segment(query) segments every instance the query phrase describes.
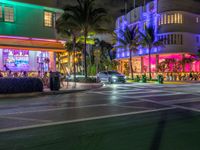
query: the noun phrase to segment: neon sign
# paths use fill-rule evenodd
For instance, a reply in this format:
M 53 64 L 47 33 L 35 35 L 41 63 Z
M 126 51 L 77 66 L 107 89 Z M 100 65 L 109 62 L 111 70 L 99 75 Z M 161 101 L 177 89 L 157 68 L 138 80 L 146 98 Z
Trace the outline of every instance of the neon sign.
M 29 70 L 29 51 L 23 50 L 17 50 L 7 49 L 3 49 L 3 59 L 4 65 L 5 65 L 12 71 L 25 71 Z

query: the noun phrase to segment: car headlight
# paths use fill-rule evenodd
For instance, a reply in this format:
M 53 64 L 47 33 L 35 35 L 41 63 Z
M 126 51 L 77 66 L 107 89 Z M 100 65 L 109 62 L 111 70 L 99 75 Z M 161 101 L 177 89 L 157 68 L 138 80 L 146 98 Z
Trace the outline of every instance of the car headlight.
M 112 79 L 117 79 L 119 77 L 115 76 L 112 76 Z

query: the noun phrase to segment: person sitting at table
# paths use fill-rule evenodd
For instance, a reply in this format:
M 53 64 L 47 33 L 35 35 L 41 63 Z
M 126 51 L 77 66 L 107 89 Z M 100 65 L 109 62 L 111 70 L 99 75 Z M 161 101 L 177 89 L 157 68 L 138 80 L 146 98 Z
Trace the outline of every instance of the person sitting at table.
M 23 71 L 22 77 L 28 77 L 28 75 L 26 71 Z
M 7 77 L 12 78 L 13 76 L 12 71 L 10 69 L 7 74 Z
M 4 77 L 3 76 L 3 74 L 1 70 L 0 71 L 0 78 Z
M 14 72 L 13 75 L 16 79 L 18 76 L 18 72 Z

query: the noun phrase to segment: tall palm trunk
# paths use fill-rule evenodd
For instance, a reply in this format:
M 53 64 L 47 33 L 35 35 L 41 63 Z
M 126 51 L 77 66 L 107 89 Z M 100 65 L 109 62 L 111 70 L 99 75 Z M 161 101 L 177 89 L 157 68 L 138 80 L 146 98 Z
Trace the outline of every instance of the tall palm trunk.
M 132 52 L 133 51 L 129 50 L 129 57 L 130 55 L 129 60 L 130 68 L 131 74 L 131 78 L 133 81 L 134 76 L 133 78 L 133 73 L 132 60 Z
M 85 29 L 84 36 L 84 67 L 85 77 L 86 80 L 87 76 L 87 57 L 86 59 L 87 55 L 86 57 L 87 53 L 87 37 L 88 33 L 87 29 Z
M 149 79 L 151 80 L 152 79 L 151 70 L 151 47 L 149 45 Z
M 76 38 L 74 35 L 73 40 L 73 63 L 74 77 L 74 89 L 76 86 L 76 61 L 75 63 L 76 57 Z

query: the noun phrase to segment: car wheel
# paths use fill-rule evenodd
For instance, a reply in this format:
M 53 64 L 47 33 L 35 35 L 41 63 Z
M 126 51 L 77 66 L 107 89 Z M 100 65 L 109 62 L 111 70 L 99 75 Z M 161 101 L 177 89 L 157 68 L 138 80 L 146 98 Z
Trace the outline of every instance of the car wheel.
M 111 78 L 108 79 L 109 84 L 113 84 L 113 82 Z

